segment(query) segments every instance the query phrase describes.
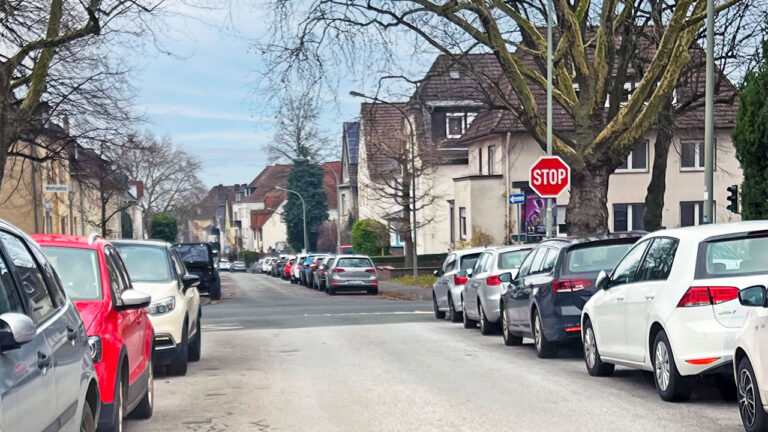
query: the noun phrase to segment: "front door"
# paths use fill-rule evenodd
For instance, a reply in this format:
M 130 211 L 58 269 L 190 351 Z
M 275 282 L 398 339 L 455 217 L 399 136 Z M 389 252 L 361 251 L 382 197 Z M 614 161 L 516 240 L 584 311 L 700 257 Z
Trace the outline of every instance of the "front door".
M 539 247 L 528 255 L 523 263 L 517 277 L 510 286 L 508 297 L 510 303 L 508 307 L 510 312 L 509 317 L 514 331 L 528 333 L 530 332 L 530 322 L 529 318 L 530 304 L 530 299 L 535 278 L 535 274 L 540 268 L 545 256 L 548 252 L 548 248 L 543 247 Z

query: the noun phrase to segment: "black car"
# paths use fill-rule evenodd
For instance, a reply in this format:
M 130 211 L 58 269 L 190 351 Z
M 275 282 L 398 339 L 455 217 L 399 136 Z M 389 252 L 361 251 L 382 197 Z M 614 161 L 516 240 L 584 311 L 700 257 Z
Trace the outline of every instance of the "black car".
M 221 299 L 221 283 L 218 270 L 215 264 L 215 255 L 212 247 L 210 243 L 182 243 L 172 245 L 182 259 L 188 272 L 199 277 L 200 279 L 198 290 L 202 292 L 208 292 L 211 299 L 216 300 Z
M 283 277 L 284 268 L 287 261 L 287 257 L 279 257 L 272 269 L 271 275 L 274 277 Z
M 514 280 L 501 289 L 502 334 L 506 345 L 521 345 L 523 337 L 533 338 L 538 356 L 544 358 L 556 356 L 559 343 L 580 340 L 580 317 L 583 306 L 596 291 L 595 280 L 601 270 L 610 272 L 629 249 L 642 235 L 634 232 L 586 238 L 560 238 L 543 241 L 532 250 L 523 262 Z

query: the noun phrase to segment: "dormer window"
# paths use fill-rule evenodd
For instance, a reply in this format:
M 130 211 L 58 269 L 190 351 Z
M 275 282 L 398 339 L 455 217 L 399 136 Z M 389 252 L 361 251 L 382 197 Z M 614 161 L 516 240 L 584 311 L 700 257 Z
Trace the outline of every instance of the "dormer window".
M 469 113 L 462 112 L 460 113 L 446 113 L 446 138 L 460 138 L 466 131 L 476 116 L 476 113 L 471 112 Z
M 449 74 L 450 78 L 454 80 L 460 79 L 460 72 L 458 71 L 453 70 L 449 72 Z

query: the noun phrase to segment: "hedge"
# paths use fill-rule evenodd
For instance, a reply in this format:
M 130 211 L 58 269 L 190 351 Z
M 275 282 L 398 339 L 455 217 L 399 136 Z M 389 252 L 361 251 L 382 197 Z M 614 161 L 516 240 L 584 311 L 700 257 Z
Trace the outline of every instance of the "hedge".
M 398 264 L 404 264 L 405 260 L 405 256 L 372 256 L 371 258 L 373 262 L 383 264 L 383 263 Z M 445 259 L 447 257 L 447 253 L 440 253 L 436 254 L 424 254 L 418 256 L 418 263 L 427 262 L 438 262 L 442 263 Z

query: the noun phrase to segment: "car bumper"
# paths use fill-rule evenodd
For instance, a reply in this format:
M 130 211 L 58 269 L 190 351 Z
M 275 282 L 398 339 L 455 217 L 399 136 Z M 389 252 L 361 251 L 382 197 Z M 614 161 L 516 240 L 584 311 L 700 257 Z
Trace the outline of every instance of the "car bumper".
M 500 289 L 488 295 L 484 296 L 483 301 L 485 315 L 487 320 L 493 323 L 500 322 L 501 317 L 500 312 Z
M 182 304 L 186 299 L 177 297 L 176 302 L 176 308 L 169 313 L 162 315 L 150 315 L 149 317 L 156 335 L 154 345 L 157 353 L 158 342 L 162 347 L 170 344 L 177 345 L 181 340 L 186 312 L 186 307 Z
M 115 412 L 117 411 L 117 405 L 114 403 L 106 403 L 102 402 L 101 404 L 100 413 L 97 426 L 99 430 L 109 430 L 114 427 Z
M 733 354 L 736 338 L 740 329 L 725 327 L 714 318 L 711 307 L 677 308 L 664 327 L 673 351 L 677 368 L 681 375 L 695 375 L 705 373 L 718 373 L 723 366 L 732 367 Z M 718 359 L 707 364 L 693 364 L 690 362 L 702 359 Z
M 163 366 L 171 363 L 180 355 L 181 347 L 169 334 L 155 334 L 154 345 L 153 361 L 156 366 Z
M 332 282 L 329 288 L 333 289 L 336 291 L 365 291 L 374 289 L 378 289 L 378 282 L 366 282 L 363 284 L 352 284 L 341 282 Z

